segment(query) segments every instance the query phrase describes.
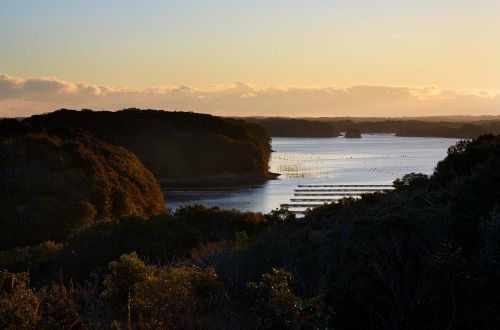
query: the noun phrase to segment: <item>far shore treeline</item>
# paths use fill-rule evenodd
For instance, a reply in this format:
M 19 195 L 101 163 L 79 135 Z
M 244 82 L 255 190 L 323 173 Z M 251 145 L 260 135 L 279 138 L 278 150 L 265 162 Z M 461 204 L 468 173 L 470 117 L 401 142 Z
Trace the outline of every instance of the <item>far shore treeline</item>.
M 484 119 L 482 118 L 475 120 L 459 117 L 458 120 L 452 120 L 454 117 L 443 118 L 437 121 L 430 118 L 415 119 L 355 118 L 310 118 L 304 119 L 280 117 L 245 117 L 244 120 L 261 125 L 267 130 L 270 136 L 275 137 L 335 137 L 339 136 L 341 132 L 353 131 L 358 131 L 361 133 L 389 133 L 404 137 L 432 137 L 455 138 L 475 138 L 483 134 L 489 133 L 500 134 L 500 119 Z

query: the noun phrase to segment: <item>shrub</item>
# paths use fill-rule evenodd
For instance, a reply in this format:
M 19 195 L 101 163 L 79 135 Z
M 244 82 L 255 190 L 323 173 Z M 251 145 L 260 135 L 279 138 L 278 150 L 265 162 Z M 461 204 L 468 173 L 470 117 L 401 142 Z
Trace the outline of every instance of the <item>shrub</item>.
M 27 273 L 22 273 L 16 274 L 5 271 L 0 271 L 0 328 L 5 329 L 33 329 L 39 319 L 39 313 L 40 301 L 35 292 L 29 286 L 29 278 Z
M 293 280 L 293 275 L 283 269 L 273 269 L 271 273 L 264 273 L 260 282 L 248 282 L 249 292 L 252 298 L 254 310 L 258 319 L 258 325 L 267 329 L 293 329 L 314 328 L 315 318 L 321 315 L 324 305 L 322 296 L 318 296 L 305 300 L 295 295 L 291 288 Z

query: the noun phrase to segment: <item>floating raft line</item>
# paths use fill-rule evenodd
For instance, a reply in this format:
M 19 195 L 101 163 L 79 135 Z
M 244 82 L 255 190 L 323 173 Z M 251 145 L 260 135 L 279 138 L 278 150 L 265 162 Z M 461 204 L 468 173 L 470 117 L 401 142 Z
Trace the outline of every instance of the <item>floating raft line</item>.
M 290 208 L 309 208 L 321 206 L 328 203 L 324 202 L 326 203 L 314 203 L 316 204 L 310 203 L 297 203 L 289 204 L 291 203 L 284 204 L 280 204 L 281 207 Z
M 302 184 L 297 186 L 298 189 L 294 189 L 294 198 L 290 199 L 290 203 L 279 204 L 280 206 L 290 209 L 289 211 L 296 214 L 304 214 L 306 209 L 321 206 L 330 203 L 334 203 L 339 201 L 344 198 L 361 198 L 363 194 L 382 192 L 386 192 L 394 190 L 393 185 L 383 184 Z
M 393 189 L 338 189 L 332 188 L 334 189 L 294 189 L 295 192 L 351 192 L 355 191 L 370 192 L 377 192 L 390 191 Z
M 346 185 L 326 184 L 317 185 L 309 184 L 301 184 L 303 185 L 298 185 L 298 187 L 388 187 L 393 188 L 393 185 L 384 185 L 380 184 L 380 185 L 375 184 L 369 185 L 365 184 L 351 185 Z
M 329 198 L 325 199 L 290 199 L 291 202 L 333 202 L 338 201 L 343 198 Z
M 326 196 L 343 196 L 348 197 L 355 196 L 359 196 L 368 192 L 363 192 L 355 191 L 357 192 L 352 191 L 354 192 L 342 192 L 336 193 L 338 192 L 331 193 L 333 192 L 327 193 L 303 193 L 299 192 L 294 193 L 294 196 L 319 196 L 317 197 Z

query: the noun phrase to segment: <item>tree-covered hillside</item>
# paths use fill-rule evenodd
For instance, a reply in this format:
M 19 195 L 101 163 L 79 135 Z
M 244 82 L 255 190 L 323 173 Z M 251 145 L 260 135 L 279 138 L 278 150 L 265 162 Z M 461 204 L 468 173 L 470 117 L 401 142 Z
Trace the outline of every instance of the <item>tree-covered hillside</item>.
M 294 273 L 298 292 L 305 298 L 323 295 L 326 306 L 324 311 L 332 329 L 496 329 L 500 326 L 500 298 L 497 294 L 500 283 L 500 136 L 486 135 L 472 141 L 463 141 L 450 149 L 447 158 L 439 163 L 433 176 L 410 174 L 394 182 L 396 190 L 390 193 L 365 195 L 360 201 L 348 199 L 311 210 L 303 220 L 275 227 L 256 238 L 232 257 L 219 271 L 233 279 L 231 267 L 237 264 L 240 281 L 250 281 L 275 268 L 283 268 Z
M 159 186 L 151 172 L 144 167 L 137 157 L 126 149 L 105 143 L 78 129 L 62 128 L 46 129 L 40 126 L 29 126 L 12 119 L 0 121 L 0 209 L 0 248 L 3 249 L 51 240 L 62 241 L 71 233 L 105 218 L 120 218 L 127 215 L 150 216 L 163 210 L 163 197 Z
M 63 125 L 82 128 L 90 132 L 98 138 L 112 144 L 122 146 L 134 152 L 155 175 L 160 182 L 176 179 L 193 180 L 210 176 L 220 176 L 222 180 L 235 176 L 253 176 L 261 179 L 267 177 L 270 152 L 270 138 L 260 126 L 239 120 L 227 119 L 210 115 L 187 112 L 173 112 L 149 110 L 128 109 L 116 112 L 86 110 L 82 111 L 62 110 L 42 115 L 31 116 L 23 121 L 32 124 L 41 124 L 48 127 Z
M 182 208 L 177 211 L 147 218 L 135 217 L 98 223 L 67 237 L 65 244 L 46 243 L 0 252 L 0 296 L 0 328 L 52 328 L 205 329 L 499 329 L 500 323 L 500 195 L 500 136 L 485 135 L 471 141 L 463 141 L 452 147 L 431 176 L 411 173 L 393 182 L 396 189 L 390 192 L 364 195 L 361 200 L 347 199 L 310 210 L 302 220 L 283 209 L 266 215 L 209 209 L 199 206 Z
M 325 122 L 290 118 L 246 118 L 246 120 L 260 125 L 266 129 L 270 136 L 275 137 L 335 137 L 339 136 L 339 132 L 336 128 L 334 124 Z

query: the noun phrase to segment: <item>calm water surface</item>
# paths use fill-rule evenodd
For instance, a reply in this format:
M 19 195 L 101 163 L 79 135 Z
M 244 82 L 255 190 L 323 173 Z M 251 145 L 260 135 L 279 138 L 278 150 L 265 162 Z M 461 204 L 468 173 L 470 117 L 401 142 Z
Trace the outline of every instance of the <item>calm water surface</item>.
M 270 172 L 281 173 L 279 180 L 272 180 L 256 187 L 240 187 L 223 191 L 183 192 L 164 192 L 167 207 L 173 209 L 186 204 L 201 204 L 207 206 L 218 206 L 225 209 L 237 209 L 247 211 L 269 212 L 293 198 L 295 188 L 302 184 L 391 184 L 394 179 L 411 172 L 431 174 L 438 161 L 445 157 L 448 147 L 456 143 L 457 139 L 437 138 L 398 137 L 387 134 L 364 134 L 361 139 L 329 138 L 273 138 L 273 151 L 270 163 Z

